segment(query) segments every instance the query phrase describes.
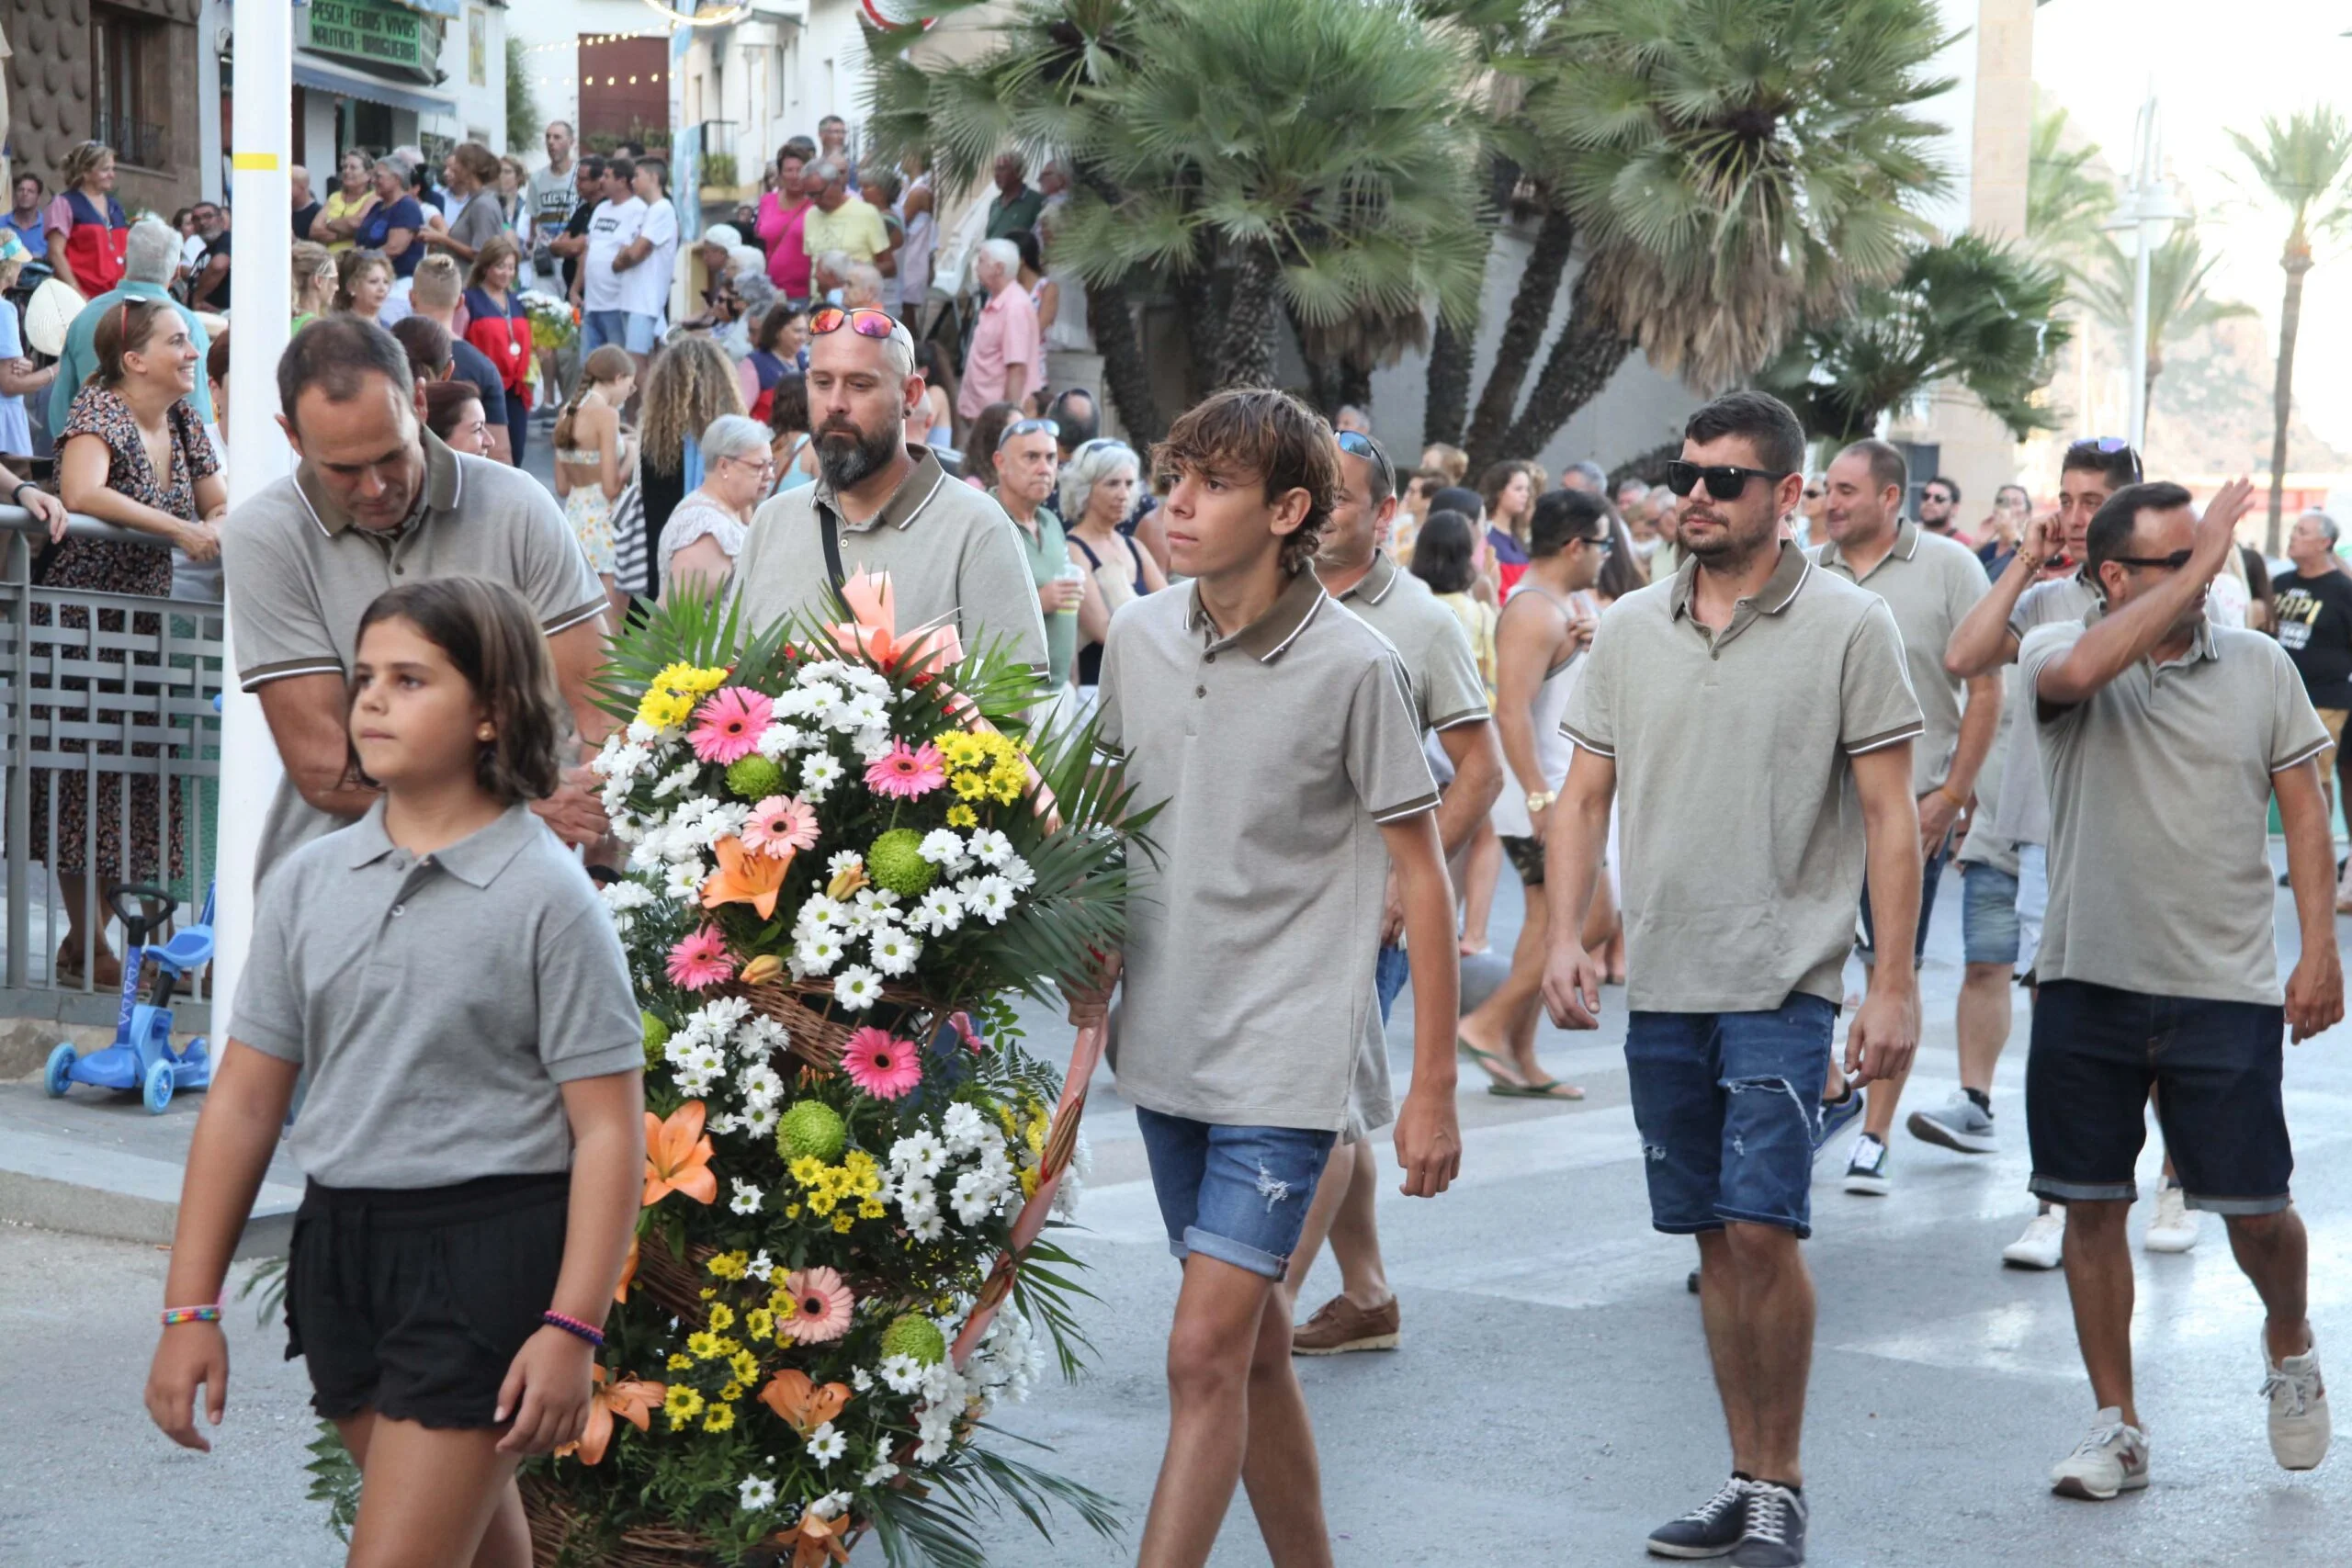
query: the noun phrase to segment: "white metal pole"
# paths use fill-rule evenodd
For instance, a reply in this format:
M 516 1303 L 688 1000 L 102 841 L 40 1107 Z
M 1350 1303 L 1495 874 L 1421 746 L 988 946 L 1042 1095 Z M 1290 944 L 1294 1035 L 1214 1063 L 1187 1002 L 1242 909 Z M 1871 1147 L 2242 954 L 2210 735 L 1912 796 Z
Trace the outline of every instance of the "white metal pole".
M 227 527 L 232 533 L 241 504 L 291 469 L 291 452 L 277 424 L 276 367 L 289 339 L 292 7 L 284 0 L 233 0 L 234 85 L 232 130 L 232 202 L 238 227 L 254 238 L 232 269 L 230 387 L 224 468 L 231 509 Z M 257 699 L 238 688 L 232 643 L 224 702 L 221 746 L 214 983 L 216 1050 L 226 1036 L 228 1015 L 254 919 L 253 875 L 266 815 L 283 772 Z
M 2129 439 L 2134 450 L 2144 453 L 2147 410 L 2147 374 L 2151 279 L 2150 227 L 2143 218 L 2135 233 L 2134 294 L 2131 364 Z

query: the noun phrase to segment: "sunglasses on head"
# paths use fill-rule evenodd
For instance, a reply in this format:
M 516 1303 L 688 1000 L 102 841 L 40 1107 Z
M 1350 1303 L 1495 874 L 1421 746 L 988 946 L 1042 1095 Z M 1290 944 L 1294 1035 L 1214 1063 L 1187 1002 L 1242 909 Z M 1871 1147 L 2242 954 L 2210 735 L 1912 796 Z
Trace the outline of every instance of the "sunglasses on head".
M 1393 494 L 1396 488 L 1394 468 L 1386 455 L 1374 440 L 1359 432 L 1344 431 L 1336 433 L 1335 440 L 1340 450 L 1378 466 L 1386 491 Z
M 818 311 L 809 319 L 808 329 L 812 335 L 825 335 L 840 330 L 845 325 L 861 336 L 879 340 L 889 339 L 898 329 L 898 324 L 886 311 L 872 308 L 843 309 L 836 307 L 828 307 Z
M 1718 501 L 1731 501 L 1742 495 L 1750 479 L 1758 478 L 1776 483 L 1791 472 L 1729 465 L 1702 466 L 1678 459 L 1667 463 L 1665 483 L 1678 497 L 1688 497 L 1702 481 L 1710 496 Z
M 995 450 L 1001 451 L 1010 440 L 1031 434 L 1042 433 L 1057 439 L 1059 434 L 1059 427 L 1056 421 L 1041 418 L 1023 419 L 1008 426 L 997 440 Z
M 2116 436 L 2101 436 L 2077 439 L 2070 444 L 2067 453 L 2095 453 L 2102 457 L 2109 457 L 2120 452 L 2130 456 L 2132 482 L 2141 482 L 2143 477 L 2142 461 L 2126 438 Z

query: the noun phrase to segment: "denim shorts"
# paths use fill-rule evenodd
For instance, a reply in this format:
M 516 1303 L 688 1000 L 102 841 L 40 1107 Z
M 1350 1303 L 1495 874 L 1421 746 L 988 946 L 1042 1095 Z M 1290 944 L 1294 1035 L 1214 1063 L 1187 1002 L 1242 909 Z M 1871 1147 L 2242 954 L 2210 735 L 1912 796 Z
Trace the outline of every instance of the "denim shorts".
M 2145 1111 L 2153 1086 L 2159 1125 L 2189 1207 L 2230 1214 L 2272 1213 L 2288 1207 L 2293 1159 L 2282 1103 L 2283 1009 L 2261 1004 L 2153 996 L 2063 978 L 2041 984 L 2034 1010 L 2026 1083 L 2032 1192 L 2054 1202 L 2136 1200 L 2135 1168 L 2145 1140 Z
M 1378 952 L 1375 973 L 1376 996 L 1384 1027 L 1389 1019 L 1396 998 L 1404 990 L 1410 978 L 1409 956 L 1402 947 L 1385 944 Z
M 1920 903 L 1915 934 L 1915 963 L 1923 957 L 1941 874 L 1951 855 L 1949 840 L 1944 847 L 1923 863 L 1920 888 Z M 1873 918 L 1866 879 L 1860 902 L 1855 953 L 1866 964 L 1872 960 L 1874 950 Z
M 1962 865 L 1963 893 L 1963 957 L 1968 964 L 2016 964 L 2020 950 L 2020 931 L 2018 908 L 2018 878 L 1990 864 L 1972 863 Z
M 1215 1124 L 1137 1108 L 1136 1113 L 1172 1254 L 1181 1260 L 1196 1252 L 1272 1280 L 1282 1279 L 1337 1134 L 1327 1130 Z
M 616 310 L 584 311 L 581 337 L 582 356 L 605 344 L 619 346 L 635 355 L 650 355 L 656 344 L 662 322 L 659 316 Z
M 1670 1235 L 1720 1231 L 1728 1221 L 1771 1225 L 1808 1237 L 1814 1144 L 1831 1055 L 1836 1006 L 1822 998 L 1795 993 L 1772 1010 L 1715 1013 L 1630 1012 L 1625 1046 L 1634 1115 L 1641 1137 L 1654 1228 Z

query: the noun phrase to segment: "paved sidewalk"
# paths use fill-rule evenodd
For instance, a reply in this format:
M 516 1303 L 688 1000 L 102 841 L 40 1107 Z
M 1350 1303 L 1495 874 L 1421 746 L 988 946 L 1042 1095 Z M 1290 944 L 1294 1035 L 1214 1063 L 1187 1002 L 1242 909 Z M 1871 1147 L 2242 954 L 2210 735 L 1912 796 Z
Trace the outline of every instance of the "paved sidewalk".
M 2154 1439 L 2154 1486 L 2145 1495 L 2102 1506 L 2050 1497 L 2044 1476 L 2092 1416 L 2059 1276 L 2002 1270 L 1996 1257 L 2030 1212 L 2018 1074 L 2024 1048 L 2023 1000 L 1997 1102 L 2003 1153 L 1973 1160 L 1895 1134 L 1894 1196 L 1863 1200 L 1835 1190 L 1842 1146 L 1823 1156 L 1809 1258 L 1823 1302 L 1807 1451 L 1820 1568 L 2108 1568 L 2110 1563 L 2333 1565 L 2352 1538 L 2352 1450 L 2306 1476 L 2278 1472 L 2265 1447 L 2256 1303 L 2214 1220 L 2190 1255 L 2140 1258 L 2140 1385 Z M 1682 1287 L 1693 1248 L 1649 1231 L 1622 1066 L 1623 993 L 1609 992 L 1598 1037 L 1544 1033 L 1546 1065 L 1591 1091 L 1575 1107 L 1496 1100 L 1465 1077 L 1464 1181 L 1434 1202 L 1383 1195 L 1388 1267 L 1405 1304 L 1400 1351 L 1301 1363 L 1324 1454 L 1326 1495 L 1340 1568 L 1446 1562 L 1474 1568 L 1633 1567 L 1646 1529 L 1710 1493 L 1726 1462 L 1693 1301 Z M 234 1371 L 230 1420 L 211 1458 L 170 1450 L 138 1404 L 165 1258 L 157 1248 L 0 1227 L 0 1568 L 112 1568 L 165 1558 L 176 1568 L 325 1568 L 342 1554 L 304 1497 L 307 1381 L 245 1307 L 230 1314 Z M 1080 1384 L 1049 1386 L 1000 1424 L 1059 1449 L 1047 1461 L 1119 1499 L 1139 1524 L 1163 1437 L 1162 1337 L 1176 1287 L 1128 1111 L 1102 1091 L 1088 1115 L 1097 1165 L 1080 1243 L 1102 1302 L 1085 1314 L 1098 1353 Z M 2301 1159 L 2296 1188 L 2312 1235 L 2312 1314 L 2341 1377 L 2352 1368 L 2352 1077 L 2342 1028 L 2289 1055 L 2289 1104 Z M 1905 1104 L 1936 1104 L 1953 1086 L 1951 1002 L 1959 974 L 1957 881 L 1940 907 L 1926 970 L 1928 1043 Z M 987 1532 L 1004 1568 L 1101 1568 L 1133 1552 L 1080 1533 L 1043 1545 L 1016 1519 Z M 1214 1560 L 1222 1568 L 1266 1562 L 1239 1499 Z M 1069 1031 L 1029 1009 L 1034 1048 L 1066 1052 Z M 1495 940 L 1507 947 L 1518 910 L 1506 878 Z M 1409 1061 L 1409 1018 L 1401 1010 L 1390 1036 L 1399 1071 Z M 1328 1266 L 1309 1286 L 1309 1308 L 1334 1286 Z M 2280 894 L 2281 940 L 2292 954 L 2291 908 Z

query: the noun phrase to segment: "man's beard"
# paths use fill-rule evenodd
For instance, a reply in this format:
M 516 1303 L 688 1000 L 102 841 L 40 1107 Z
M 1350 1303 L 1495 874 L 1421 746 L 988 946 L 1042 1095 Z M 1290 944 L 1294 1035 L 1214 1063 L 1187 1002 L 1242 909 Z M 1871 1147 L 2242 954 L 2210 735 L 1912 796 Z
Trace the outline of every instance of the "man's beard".
M 816 436 L 820 469 L 828 485 L 836 491 L 851 488 L 888 466 L 904 443 L 902 424 L 884 425 L 868 434 L 846 423 L 827 423 Z

